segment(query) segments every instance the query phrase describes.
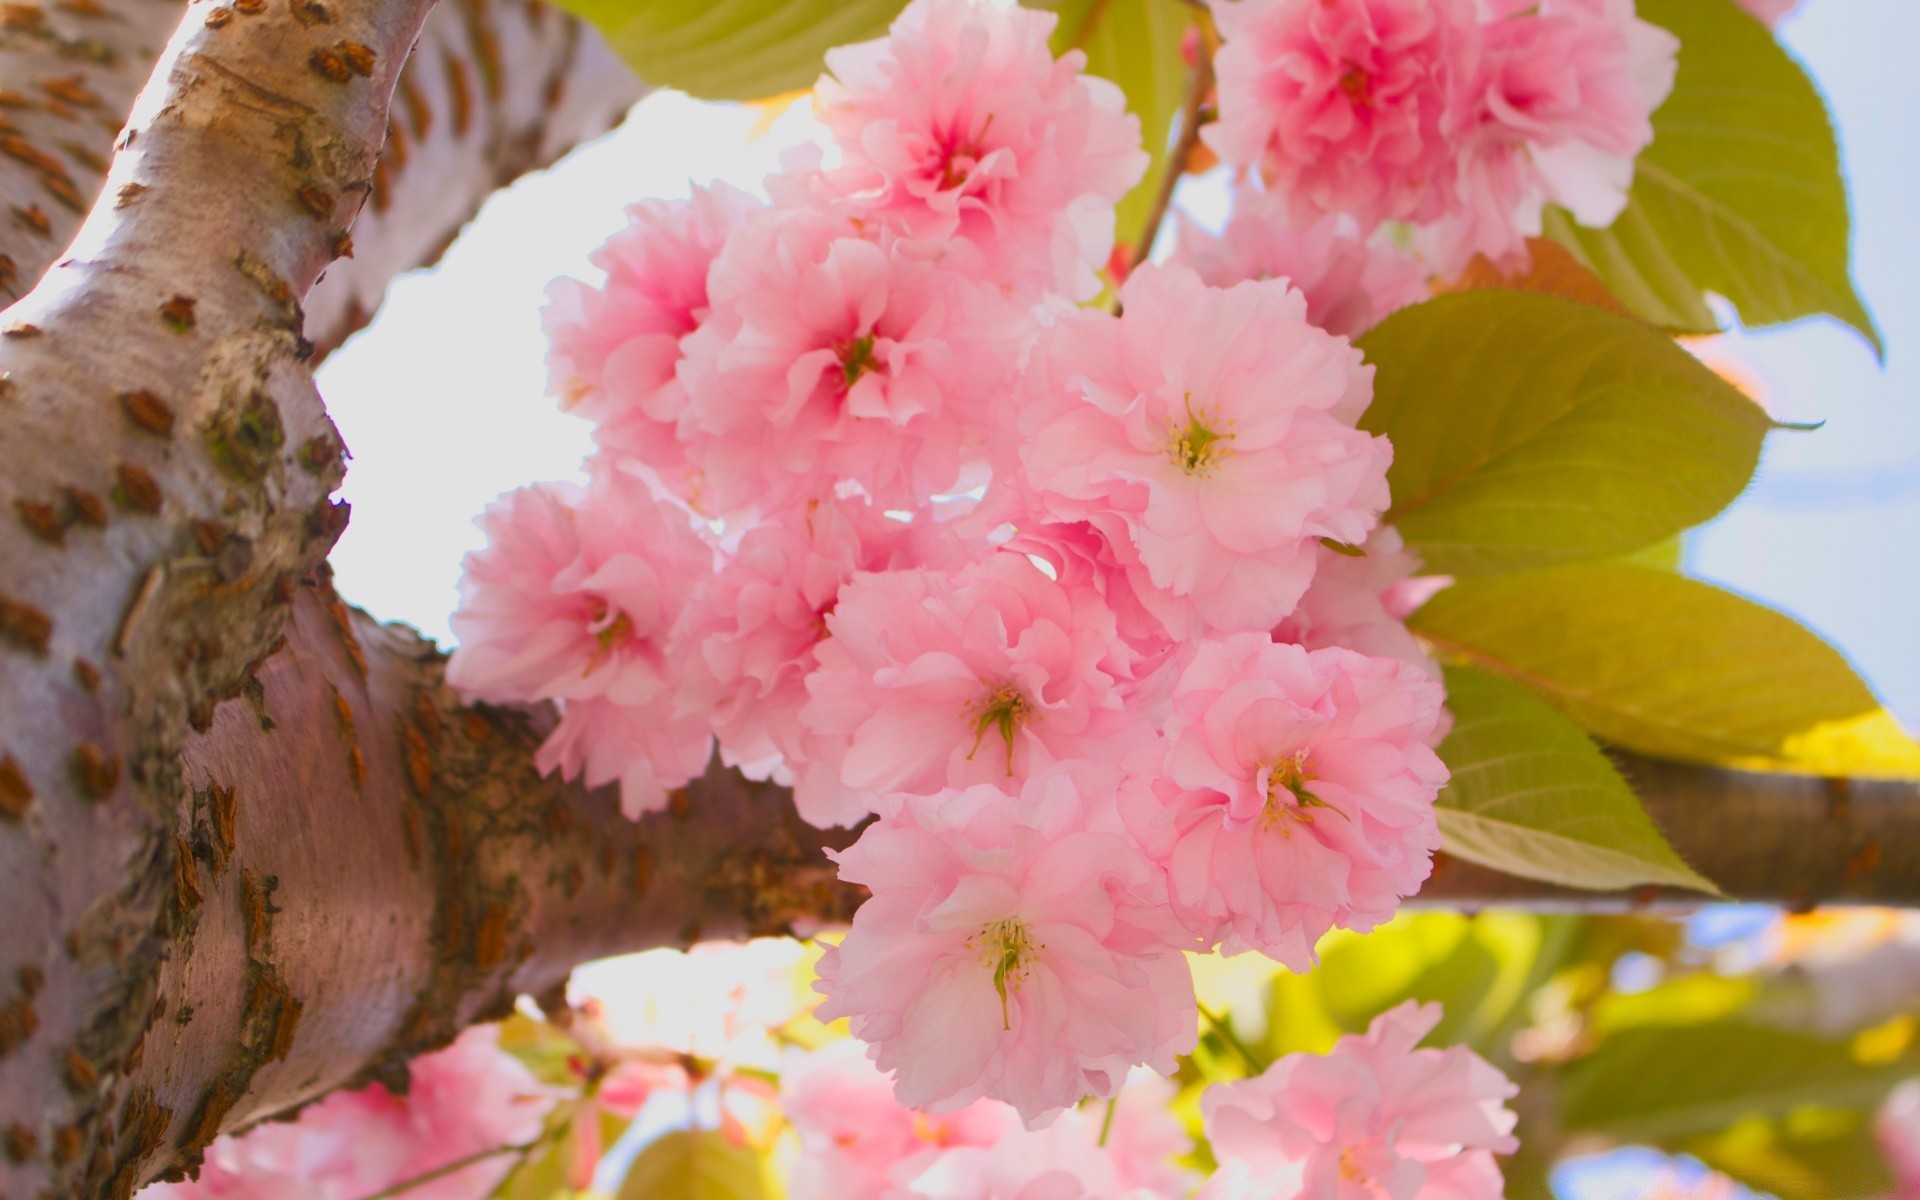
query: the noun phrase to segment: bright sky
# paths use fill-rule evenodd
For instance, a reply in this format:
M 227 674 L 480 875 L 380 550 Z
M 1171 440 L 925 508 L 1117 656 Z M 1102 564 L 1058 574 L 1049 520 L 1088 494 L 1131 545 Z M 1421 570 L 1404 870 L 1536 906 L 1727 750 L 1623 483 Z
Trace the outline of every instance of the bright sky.
M 405 620 L 444 641 L 462 554 L 480 542 L 471 520 L 496 494 L 528 482 L 574 476 L 589 444 L 585 424 L 560 414 L 544 393 L 544 348 L 538 313 L 545 284 L 559 274 L 594 277 L 586 256 L 624 221 L 622 207 L 642 198 L 685 195 L 688 180 L 724 179 L 751 190 L 775 166 L 781 149 L 810 135 L 805 111 L 788 113 L 764 136 L 749 138 L 762 114 L 661 93 L 643 102 L 621 129 L 495 197 L 438 268 L 396 282 L 378 322 L 324 365 L 319 382 L 354 457 L 344 491 L 356 514 L 334 558 L 342 593 L 382 618 Z M 1772 409 L 1783 419 L 1827 421 L 1818 433 L 1774 435 L 1753 490 L 1688 548 L 1690 570 L 1793 612 L 1841 646 L 1911 726 L 1920 726 L 1920 601 L 1920 245 L 1911 234 L 1920 207 L 1920 81 L 1912 67 L 1920 42 L 1920 3 L 1915 0 L 1806 0 L 1806 9 L 1781 26 L 1782 37 L 1814 72 L 1835 113 L 1854 196 L 1859 284 L 1890 345 L 1884 370 L 1857 337 L 1826 319 L 1729 339 L 1730 348 L 1764 382 Z M 1191 199 L 1203 209 L 1214 199 L 1203 186 Z

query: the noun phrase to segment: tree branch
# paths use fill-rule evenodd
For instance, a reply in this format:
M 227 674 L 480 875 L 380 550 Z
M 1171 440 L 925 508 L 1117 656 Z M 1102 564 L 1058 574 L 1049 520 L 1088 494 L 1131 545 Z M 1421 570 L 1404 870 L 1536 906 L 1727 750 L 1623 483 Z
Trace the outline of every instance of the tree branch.
M 493 191 L 614 126 L 645 89 L 590 26 L 538 0 L 449 0 L 432 11 L 403 72 L 369 202 L 351 228 L 352 257 L 337 261 L 306 299 L 306 335 L 322 357 L 370 320 L 394 275 L 433 263 Z M 27 291 L 65 248 L 101 190 L 116 135 L 185 9 L 177 0 L 88 0 L 44 5 L 11 4 L 0 22 L 0 297 L 9 302 Z M 232 22 L 254 10 L 227 0 L 210 0 Z

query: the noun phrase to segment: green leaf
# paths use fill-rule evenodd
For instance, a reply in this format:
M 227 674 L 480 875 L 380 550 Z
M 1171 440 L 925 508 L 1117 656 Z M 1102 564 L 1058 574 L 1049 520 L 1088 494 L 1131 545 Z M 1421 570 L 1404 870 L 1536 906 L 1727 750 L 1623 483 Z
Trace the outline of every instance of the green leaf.
M 1920 1069 L 1912 1053 L 1889 1062 L 1861 1063 L 1845 1043 L 1738 1021 L 1702 1025 L 1644 1026 L 1613 1033 L 1593 1053 L 1562 1070 L 1557 1083 L 1563 1124 L 1569 1131 L 1588 1131 L 1672 1148 L 1754 1118 L 1784 1118 L 1805 1107 L 1866 1107 L 1876 1104 L 1888 1090 Z
M 1683 862 L 1656 828 L 1627 784 L 1578 726 L 1514 682 L 1467 666 L 1447 669 L 1448 702 L 1456 723 L 1439 752 L 1453 774 L 1437 809 L 1446 852 L 1497 870 L 1571 887 L 1611 890 L 1652 883 L 1718 891 Z
M 1191 72 L 1180 56 L 1180 43 L 1193 15 L 1182 0 L 1041 0 L 1028 6 L 1053 10 L 1061 16 L 1052 41 L 1056 55 L 1078 47 L 1087 54 L 1086 72 L 1117 84 L 1126 95 L 1128 109 L 1140 118 L 1144 145 L 1153 159 L 1144 179 L 1117 205 L 1117 241 L 1128 246 L 1140 236 L 1168 167 L 1171 129 L 1191 82 Z
M 1464 575 L 1615 557 L 1654 545 L 1716 514 L 1743 489 L 1753 473 L 1769 420 L 1761 409 L 1654 328 L 1591 306 L 1531 292 L 1487 290 L 1443 296 L 1394 314 L 1357 342 L 1376 369 L 1374 398 L 1360 424 L 1393 440 L 1391 521 L 1436 572 Z
M 1445 657 L 1522 683 L 1604 741 L 1654 756 L 1756 769 L 1906 779 L 1920 774 L 1920 746 L 1898 729 L 1841 655 L 1815 634 L 1779 612 L 1706 584 L 1659 570 L 1614 561 L 1463 580 L 1444 590 L 1413 614 L 1409 624 Z
M 759 99 L 810 88 L 822 71 L 824 53 L 831 47 L 881 37 L 907 0 L 560 0 L 560 6 L 596 25 L 614 49 L 650 84 L 678 88 L 701 98 L 720 100 Z
M 1824 312 L 1850 324 L 1883 353 L 1880 337 L 1849 276 L 1849 212 L 1834 136 L 1821 96 L 1805 72 L 1766 30 L 1730 0 L 1639 0 L 1638 15 L 1680 37 L 1679 70 L 1673 93 L 1653 115 L 1654 143 L 1639 158 L 1627 208 L 1608 230 L 1588 230 L 1557 210 L 1548 213 L 1547 232 L 1600 275 L 1621 300 L 1646 319 L 1676 330 L 1707 331 L 1717 326 L 1702 297 L 1709 290 L 1730 299 L 1748 325 L 1772 324 Z
M 1752 1188 L 1789 1200 L 1860 1200 L 1892 1194 L 1893 1179 L 1867 1113 L 1860 1110 L 1801 1109 L 1780 1120 L 1751 1119 L 1737 1123 L 1722 1134 L 1688 1143 L 1684 1149 L 1710 1166 Z
M 617 1192 L 618 1200 L 741 1200 L 776 1200 L 782 1191 L 772 1179 L 766 1159 L 750 1146 L 737 1144 L 719 1132 L 705 1130 L 668 1132 L 647 1146 L 634 1160 Z

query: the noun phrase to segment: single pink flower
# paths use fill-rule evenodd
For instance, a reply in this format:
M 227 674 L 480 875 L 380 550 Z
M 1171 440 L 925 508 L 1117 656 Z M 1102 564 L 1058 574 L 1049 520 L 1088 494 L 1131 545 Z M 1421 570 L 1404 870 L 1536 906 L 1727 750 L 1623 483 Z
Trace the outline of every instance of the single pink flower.
M 909 802 L 867 829 L 855 845 L 835 855 L 843 878 L 872 889 L 845 938 L 819 962 L 820 1019 L 846 1017 L 880 1070 L 892 1073 L 899 1102 L 932 1112 L 951 1112 L 985 1096 L 1007 1101 L 1035 1128 L 1086 1096 L 1112 1096 L 1136 1063 L 1167 1074 L 1196 1042 L 1197 1010 L 1180 934 L 1168 919 L 1163 876 L 1116 826 L 1110 798 L 1117 772 L 1099 763 L 1084 762 L 1055 767 L 1029 780 L 1017 797 L 987 784 Z
M 489 544 L 464 560 L 461 605 L 450 621 L 460 642 L 448 664 L 447 679 L 466 699 L 506 704 L 558 699 L 565 713 L 536 758 L 543 771 L 558 769 L 569 778 L 584 772 L 590 787 L 619 780 L 629 816 L 661 806 L 667 789 L 678 786 L 704 769 L 712 742 L 705 721 L 679 713 L 667 658 L 668 640 L 696 580 L 712 571 L 712 553 L 693 531 L 685 512 L 654 497 L 644 481 L 618 470 L 603 470 L 584 491 L 551 484 L 522 489 L 493 504 L 479 520 Z
M 1268 629 L 1292 610 L 1312 578 L 1320 538 L 1362 543 L 1388 502 L 1389 443 L 1353 427 L 1371 397 L 1372 370 L 1348 343 L 1308 324 L 1302 295 L 1278 282 L 1245 282 L 1224 290 L 1209 288 L 1184 267 L 1146 267 L 1135 273 L 1122 290 L 1123 316 L 1082 309 L 1061 316 L 1046 334 L 1007 422 L 1020 440 L 1001 457 L 1014 459 L 1026 509 L 1041 521 L 1087 522 L 1105 538 L 1116 561 L 1131 569 L 1142 601 L 1160 615 L 1177 638 L 1194 632 L 1178 618 L 1182 606 L 1214 628 Z
M 1015 791 L 1032 771 L 1055 761 L 1105 753 L 1130 724 L 1124 705 L 1133 658 L 1118 636 L 1114 618 L 1096 593 L 1049 578 L 1022 554 L 1001 551 L 951 573 L 928 569 L 858 575 L 842 591 L 827 624 L 833 635 L 815 651 L 819 665 L 805 683 L 810 699 L 799 719 L 814 734 L 809 755 L 834 769 L 840 783 L 861 794 L 926 794 L 987 782 Z
M 1304 294 L 1308 322 L 1335 335 L 1356 338 L 1395 310 L 1427 298 L 1431 294 L 1425 265 L 1380 237 L 1363 237 L 1350 217 L 1332 213 L 1306 224 L 1299 223 L 1285 197 L 1272 191 L 1242 187 L 1236 190 L 1231 218 L 1220 236 L 1209 234 L 1182 216 L 1173 262 L 1192 267 L 1209 286 L 1225 288 L 1244 280 L 1280 279 Z
M 846 212 L 828 207 L 768 210 L 743 224 L 716 261 L 711 278 L 712 317 L 686 340 L 679 378 L 689 394 L 689 410 L 680 430 L 689 459 L 702 475 L 702 509 L 728 514 L 830 492 L 842 481 L 853 482 L 883 507 L 914 508 L 956 484 L 969 457 L 981 457 L 988 400 L 1011 372 L 1021 314 L 995 291 L 976 282 L 933 242 L 906 242 L 885 230 L 863 228 Z
M 1059 291 L 1076 300 L 1090 299 L 1100 288 L 1094 271 L 1106 257 L 1114 236 L 1114 204 L 1143 177 L 1148 160 L 1141 147 L 1140 126 L 1113 83 L 1081 74 L 1086 56 L 1076 50 L 1055 61 L 1047 43 L 1057 16 L 978 0 L 915 0 L 896 20 L 886 38 L 829 51 L 816 93 L 818 114 L 840 147 L 841 163 L 827 178 L 863 212 L 883 218 L 911 237 L 956 238 L 973 246 L 988 278 L 1034 292 Z
M 1439 836 L 1433 805 L 1448 772 L 1429 747 L 1444 693 L 1417 666 L 1336 648 L 1310 651 L 1257 633 L 1211 639 L 1201 644 L 1175 686 L 1164 744 L 1140 750 L 1121 805 L 1130 827 L 1149 853 L 1168 866 L 1171 901 L 1192 930 L 1230 954 L 1256 949 L 1300 972 L 1314 964 L 1316 942 L 1334 926 L 1364 931 L 1389 918 L 1428 876 Z
M 687 401 L 675 375 L 683 340 L 708 315 L 707 272 L 729 233 L 761 202 L 723 182 L 695 189 L 688 200 L 642 202 L 629 209 L 629 224 L 593 254 L 591 261 L 605 272 L 605 282 L 597 288 L 573 279 L 558 279 L 549 289 L 543 320 L 551 345 L 548 359 L 551 392 L 569 409 L 595 422 L 597 440 L 609 454 L 653 468 L 677 496 L 688 497 L 698 491 L 675 432 Z
M 1566 208 L 1582 225 L 1608 227 L 1625 207 L 1637 157 L 1654 139 L 1650 116 L 1672 90 L 1679 40 L 1635 16 L 1633 0 L 1480 0 L 1486 12 L 1481 62 L 1472 82 L 1472 116 L 1461 128 L 1459 197 L 1451 212 L 1419 238 L 1423 249 L 1444 275 L 1458 272 L 1476 253 L 1502 264 L 1525 261 L 1525 239 L 1541 235 L 1543 207 L 1550 202 Z
M 554 1098 L 515 1057 L 498 1049 L 498 1026 L 476 1026 L 441 1051 L 419 1057 L 410 1064 L 411 1084 L 404 1096 L 396 1096 L 377 1083 L 355 1092 L 339 1091 L 302 1110 L 294 1122 L 261 1124 L 243 1135 L 219 1138 L 210 1148 L 196 1181 L 155 1185 L 139 1193 L 143 1200 L 283 1200 L 291 1195 L 311 1200 L 357 1200 L 482 1151 L 526 1142 L 537 1136 Z M 409 1189 L 406 1195 L 424 1200 L 465 1200 L 491 1192 L 513 1165 L 513 1156 L 502 1154 Z
M 1330 211 L 1350 214 L 1366 234 L 1385 220 L 1426 222 L 1449 210 L 1454 180 L 1455 138 L 1479 46 L 1472 0 L 1212 0 L 1213 11 L 1224 41 L 1216 60 L 1221 118 L 1201 132 L 1204 140 L 1230 165 L 1260 170 L 1274 191 L 1289 198 L 1305 220 Z
M 901 1106 L 887 1077 L 874 1068 L 860 1042 L 846 1039 L 806 1053 L 790 1055 L 780 1074 L 781 1109 L 799 1137 L 801 1152 L 787 1184 L 790 1200 L 891 1200 L 900 1195 L 896 1181 L 915 1176 L 946 1149 L 964 1146 L 994 1146 L 1020 1127 L 1011 1108 L 993 1101 L 980 1101 L 944 1115 L 927 1115 Z
M 1441 1018 L 1440 1006 L 1409 1001 L 1375 1019 L 1366 1034 L 1343 1036 L 1328 1055 L 1289 1054 L 1254 1079 L 1210 1087 L 1200 1100 L 1207 1135 L 1222 1168 L 1200 1192 L 1198 1200 L 1496 1200 L 1503 1195 L 1501 1175 L 1492 1155 L 1513 1153 L 1515 1115 L 1502 1104 L 1519 1090 L 1498 1070 L 1467 1048 L 1415 1049 Z

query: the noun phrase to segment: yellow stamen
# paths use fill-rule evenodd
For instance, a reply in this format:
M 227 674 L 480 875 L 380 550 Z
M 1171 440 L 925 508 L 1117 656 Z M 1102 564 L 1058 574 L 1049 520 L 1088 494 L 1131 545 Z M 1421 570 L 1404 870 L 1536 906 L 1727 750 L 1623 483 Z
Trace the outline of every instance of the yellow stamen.
M 1011 684 L 1002 684 L 990 692 L 976 718 L 976 739 L 967 756 L 970 762 L 977 752 L 989 729 L 997 729 L 1006 743 L 1006 770 L 1008 777 L 1014 773 L 1013 759 L 1015 735 L 1019 729 L 1032 715 L 1029 704 L 1023 693 Z
M 1191 475 L 1208 475 L 1219 459 L 1225 457 L 1228 448 L 1224 444 L 1235 439 L 1236 435 L 1231 431 L 1232 421 L 1219 422 L 1217 412 L 1210 415 L 1204 406 L 1196 412 L 1189 394 L 1185 404 L 1186 422 L 1184 427 L 1170 423 L 1171 442 L 1170 455 L 1172 461 Z
M 969 945 L 976 946 L 983 964 L 993 967 L 993 984 L 1002 1004 L 1004 1029 L 1010 1029 L 1009 996 L 1027 976 L 1030 963 L 1043 946 L 1035 943 L 1027 926 L 1015 917 L 991 923 L 969 940 Z

